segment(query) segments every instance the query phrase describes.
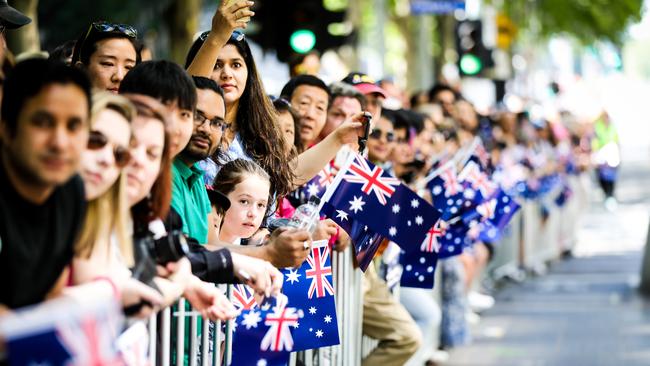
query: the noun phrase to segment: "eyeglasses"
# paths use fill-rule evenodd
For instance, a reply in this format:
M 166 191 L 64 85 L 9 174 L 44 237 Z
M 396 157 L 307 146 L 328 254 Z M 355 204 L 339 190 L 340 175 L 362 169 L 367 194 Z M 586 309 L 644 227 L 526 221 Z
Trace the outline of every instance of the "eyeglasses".
M 212 118 L 214 119 L 209 119 L 199 111 L 196 111 L 194 117 L 194 123 L 196 127 L 202 126 L 205 122 L 209 122 L 210 128 L 214 130 L 220 129 L 222 131 L 226 130 L 230 125 L 222 119 L 218 117 Z
M 87 146 L 88 150 L 98 150 L 104 148 L 109 142 L 107 137 L 102 133 L 98 131 L 90 131 Z M 113 151 L 115 163 L 116 167 L 122 168 L 126 166 L 131 160 L 131 155 L 128 149 L 124 147 L 120 146 L 115 146 Z
M 4 34 L 6 30 L 6 26 L 4 25 L 0 25 L 0 34 Z
M 381 139 L 382 136 L 385 136 L 387 141 L 392 143 L 395 139 L 394 133 L 392 132 L 385 132 L 379 129 L 374 129 L 370 132 L 369 137 L 375 139 Z
M 236 30 L 231 34 L 230 38 L 231 40 L 239 42 L 243 41 L 245 38 L 245 34 L 240 31 Z M 205 41 L 209 35 L 211 31 L 204 31 L 199 37 L 200 41 Z

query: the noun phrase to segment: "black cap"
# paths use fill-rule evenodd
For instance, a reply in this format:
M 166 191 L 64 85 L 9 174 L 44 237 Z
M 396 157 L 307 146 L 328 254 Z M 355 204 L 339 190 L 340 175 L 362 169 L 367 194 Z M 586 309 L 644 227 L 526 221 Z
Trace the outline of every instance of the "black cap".
M 0 0 L 0 24 L 4 26 L 9 29 L 14 29 L 19 28 L 31 22 L 31 18 L 27 17 L 27 16 L 8 5 L 7 0 Z
M 217 206 L 221 208 L 225 211 L 228 210 L 231 204 L 227 196 L 222 193 L 222 192 L 215 190 L 210 186 L 206 184 L 206 188 L 208 195 L 211 204 Z

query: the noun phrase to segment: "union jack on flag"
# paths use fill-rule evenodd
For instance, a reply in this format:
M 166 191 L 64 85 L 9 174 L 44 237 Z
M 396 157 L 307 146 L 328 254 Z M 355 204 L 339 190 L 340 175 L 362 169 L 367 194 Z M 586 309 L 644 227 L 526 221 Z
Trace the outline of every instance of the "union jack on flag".
M 438 238 L 444 234 L 444 230 L 440 226 L 441 220 L 438 220 L 434 226 L 430 228 L 425 239 L 421 245 L 420 250 L 424 252 L 439 252 L 440 246 Z
M 307 296 L 311 299 L 316 293 L 316 297 L 320 298 L 326 296 L 326 293 L 330 295 L 334 295 L 334 289 L 328 277 L 331 278 L 332 274 L 332 269 L 331 264 L 327 264 L 327 260 L 329 256 L 329 250 L 323 250 L 323 247 L 312 247 L 310 255 L 307 258 L 307 262 L 310 268 L 306 270 L 306 278 L 311 279 L 311 282 Z
M 110 298 L 97 299 L 91 304 L 80 304 L 68 299 L 61 298 L 36 307 L 31 307 L 6 316 L 0 322 L 0 332 L 5 340 L 9 365 L 69 365 L 73 366 L 90 365 L 124 365 L 124 361 L 118 354 L 115 341 L 118 336 L 117 332 L 123 320 L 116 303 Z
M 446 197 L 450 197 L 462 192 L 463 188 L 458 179 L 455 164 L 447 164 L 440 173 L 440 177 L 442 178 L 443 182 L 444 189 L 444 193 Z
M 386 205 L 387 201 L 395 192 L 396 187 L 401 184 L 400 180 L 396 178 L 383 176 L 384 171 L 380 166 L 375 166 L 371 169 L 367 161 L 363 158 L 357 156 L 350 166 L 347 174 L 343 176 L 343 179 L 352 183 L 359 183 L 363 184 L 361 191 L 368 195 L 374 193 L 381 204 Z
M 241 284 L 237 284 L 232 286 L 232 293 L 231 300 L 233 304 L 237 310 L 246 310 L 253 309 L 257 307 L 256 301 L 254 297 L 254 292 L 249 286 Z
M 497 202 L 496 198 L 491 198 L 493 199 L 488 200 L 477 206 L 476 211 L 481 215 L 482 219 L 482 220 L 486 220 L 493 219 L 494 217 Z
M 488 197 L 493 193 L 496 188 L 494 184 L 490 181 L 488 176 L 484 173 L 479 165 L 475 162 L 470 160 L 464 168 L 459 175 L 460 180 L 470 183 L 472 188 L 479 191 L 484 198 Z
M 290 327 L 295 327 L 298 323 L 300 317 L 295 308 L 283 308 L 275 307 L 273 312 L 268 313 L 265 318 L 264 324 L 270 327 L 260 343 L 260 349 L 264 351 L 268 350 L 276 352 L 281 351 L 292 351 L 293 347 L 293 339 Z
M 334 162 L 332 161 L 323 168 L 318 174 L 318 182 L 321 187 L 325 187 L 333 182 L 335 176 L 338 170 L 338 168 Z

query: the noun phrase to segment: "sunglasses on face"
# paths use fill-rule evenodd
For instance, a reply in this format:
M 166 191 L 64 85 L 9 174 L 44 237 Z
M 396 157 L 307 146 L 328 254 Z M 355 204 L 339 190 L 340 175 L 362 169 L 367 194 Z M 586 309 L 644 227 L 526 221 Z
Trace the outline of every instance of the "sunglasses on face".
M 229 127 L 229 124 L 224 121 L 223 119 L 216 117 L 212 119 L 209 119 L 199 111 L 196 111 L 194 117 L 194 122 L 196 127 L 199 127 L 206 123 L 207 121 L 212 130 L 219 130 L 223 131 Z
M 90 150 L 98 150 L 103 148 L 109 143 L 108 139 L 105 135 L 98 131 L 90 131 L 88 141 L 87 148 Z M 115 146 L 113 151 L 115 163 L 116 167 L 122 168 L 126 166 L 131 160 L 131 155 L 128 149 L 124 147 L 120 146 Z
M 389 142 L 393 142 L 395 138 L 395 137 L 393 132 L 385 132 L 379 129 L 374 129 L 370 132 L 369 137 L 375 139 L 381 139 L 382 136 L 385 136 L 387 141 Z

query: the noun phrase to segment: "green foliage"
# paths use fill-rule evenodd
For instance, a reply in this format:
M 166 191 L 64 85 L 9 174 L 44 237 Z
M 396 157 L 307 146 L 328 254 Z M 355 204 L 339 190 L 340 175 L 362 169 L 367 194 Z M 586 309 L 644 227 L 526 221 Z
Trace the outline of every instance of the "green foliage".
M 94 1 L 84 0 L 40 0 L 38 9 L 39 19 L 39 28 L 41 32 L 41 39 L 44 49 L 49 50 L 70 39 L 77 39 L 86 29 L 91 22 L 99 20 L 105 20 L 117 23 L 125 23 L 134 25 L 141 31 L 156 26 L 162 12 L 169 4 L 171 0 L 98 0 Z
M 618 45 L 622 44 L 628 25 L 640 21 L 642 16 L 643 0 L 505 0 L 503 4 L 504 9 L 519 27 L 545 37 L 557 34 L 566 34 L 574 37 L 585 44 L 590 44 L 596 41 L 608 41 Z

